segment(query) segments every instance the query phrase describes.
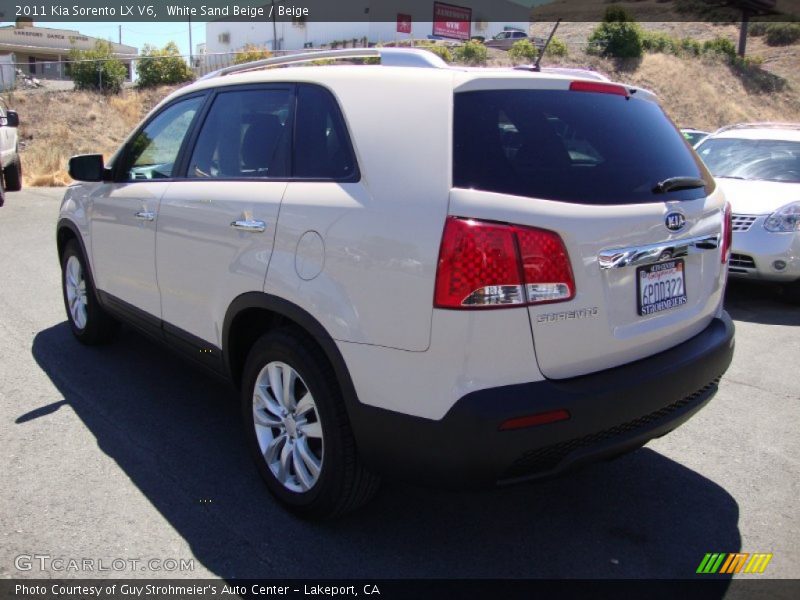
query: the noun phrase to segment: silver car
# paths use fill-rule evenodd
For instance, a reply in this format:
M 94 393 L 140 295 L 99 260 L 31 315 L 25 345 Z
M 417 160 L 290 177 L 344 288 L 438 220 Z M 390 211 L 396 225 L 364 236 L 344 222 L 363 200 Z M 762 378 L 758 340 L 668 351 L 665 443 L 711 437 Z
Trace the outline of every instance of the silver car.
M 743 123 L 723 128 L 708 136 L 695 147 L 697 151 L 722 188 L 732 207 L 733 237 L 729 274 L 735 278 L 777 282 L 783 284 L 790 298 L 800 301 L 800 124 L 784 123 Z

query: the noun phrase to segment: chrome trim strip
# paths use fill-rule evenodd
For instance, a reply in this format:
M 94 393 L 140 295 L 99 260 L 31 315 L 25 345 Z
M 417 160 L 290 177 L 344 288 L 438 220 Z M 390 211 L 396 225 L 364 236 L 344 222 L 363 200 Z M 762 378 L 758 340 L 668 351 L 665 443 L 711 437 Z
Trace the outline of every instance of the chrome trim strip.
M 598 254 L 598 261 L 600 269 L 624 268 L 630 266 L 637 266 L 649 264 L 672 258 L 677 258 L 709 250 L 718 248 L 720 244 L 720 234 L 715 234 L 691 238 L 668 241 L 650 245 L 604 250 Z

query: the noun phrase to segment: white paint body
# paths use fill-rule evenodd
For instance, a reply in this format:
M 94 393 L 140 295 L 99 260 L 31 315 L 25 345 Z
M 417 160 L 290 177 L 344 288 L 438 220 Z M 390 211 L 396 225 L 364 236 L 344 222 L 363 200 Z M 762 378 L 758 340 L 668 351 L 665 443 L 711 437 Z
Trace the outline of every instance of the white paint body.
M 587 206 L 452 188 L 453 93 L 473 89 L 567 89 L 574 77 L 495 70 L 395 68 L 376 66 L 279 68 L 208 79 L 178 91 L 173 97 L 201 89 L 261 82 L 312 82 L 327 87 L 339 101 L 362 175 L 357 183 L 244 181 L 233 183 L 175 181 L 167 183 L 73 185 L 66 193 L 60 216 L 73 220 L 82 233 L 97 286 L 219 348 L 224 317 L 231 300 L 245 291 L 266 292 L 299 306 L 313 316 L 337 342 L 362 403 L 429 419 L 441 419 L 461 396 L 480 389 L 584 374 L 635 361 L 679 344 L 701 331 L 721 309 L 725 277 L 719 249 L 686 257 L 686 284 L 691 293 L 687 305 L 648 317 L 637 317 L 635 303 L 634 268 L 600 272 L 596 257 L 600 250 L 721 232 L 723 198 L 719 190 L 706 199 L 680 203 L 687 217 L 687 229 L 672 235 L 663 226 L 669 203 L 619 206 Z M 448 214 L 548 228 L 561 234 L 572 262 L 578 293 L 573 300 L 556 304 L 482 311 L 433 309 L 434 282 L 444 222 Z M 540 314 L 598 307 L 594 318 L 545 324 L 536 322 Z M 229 223 L 245 213 L 266 222 L 266 232 L 256 235 L 236 232 Z M 158 213 L 157 220 L 142 227 L 132 218 L 141 203 Z M 149 186 L 147 194 L 125 191 L 125 187 Z

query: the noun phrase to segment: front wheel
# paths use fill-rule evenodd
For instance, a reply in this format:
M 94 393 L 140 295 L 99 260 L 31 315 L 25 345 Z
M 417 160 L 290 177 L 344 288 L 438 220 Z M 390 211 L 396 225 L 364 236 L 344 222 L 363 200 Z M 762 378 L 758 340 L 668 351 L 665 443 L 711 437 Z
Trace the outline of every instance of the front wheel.
M 369 500 L 377 489 L 379 479 L 361 465 L 338 384 L 331 368 L 321 351 L 310 341 L 289 330 L 279 330 L 263 335 L 252 349 L 245 368 L 242 397 L 242 415 L 248 443 L 260 474 L 271 492 L 286 508 L 303 517 L 322 518 L 337 516 L 353 509 Z
M 22 169 L 19 155 L 17 155 L 12 163 L 2 171 L 5 184 L 5 190 L 13 192 L 20 191 L 22 188 Z
M 64 301 L 68 319 L 72 332 L 79 341 L 88 345 L 95 345 L 105 343 L 111 340 L 117 332 L 119 325 L 99 304 L 88 274 L 85 259 L 79 245 L 74 239 L 66 244 L 62 258 L 62 288 Z

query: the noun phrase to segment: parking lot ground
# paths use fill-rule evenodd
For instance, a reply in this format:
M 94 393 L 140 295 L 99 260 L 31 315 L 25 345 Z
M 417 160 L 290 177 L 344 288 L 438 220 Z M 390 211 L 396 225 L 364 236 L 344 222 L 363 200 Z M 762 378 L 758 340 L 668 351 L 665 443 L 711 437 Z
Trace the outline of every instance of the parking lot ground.
M 46 555 L 63 558 L 193 560 L 193 569 L 168 572 L 147 567 L 112 573 L 124 577 L 235 577 L 392 578 L 418 577 L 691 578 L 706 552 L 766 552 L 774 555 L 763 577 L 800 578 L 800 435 L 800 308 L 783 302 L 774 289 L 733 285 L 726 301 L 738 327 L 735 359 L 714 400 L 686 425 L 634 453 L 558 479 L 518 487 L 475 493 L 449 493 L 387 482 L 375 500 L 361 511 L 332 522 L 308 523 L 289 516 L 270 499 L 247 455 L 239 428 L 236 395 L 232 388 L 203 374 L 127 328 L 115 344 L 101 348 L 85 348 L 73 340 L 65 320 L 53 234 L 62 190 L 35 189 L 9 194 L 0 214 L 0 509 L 0 577 L 104 576 L 108 574 L 20 568 L 19 555 Z

